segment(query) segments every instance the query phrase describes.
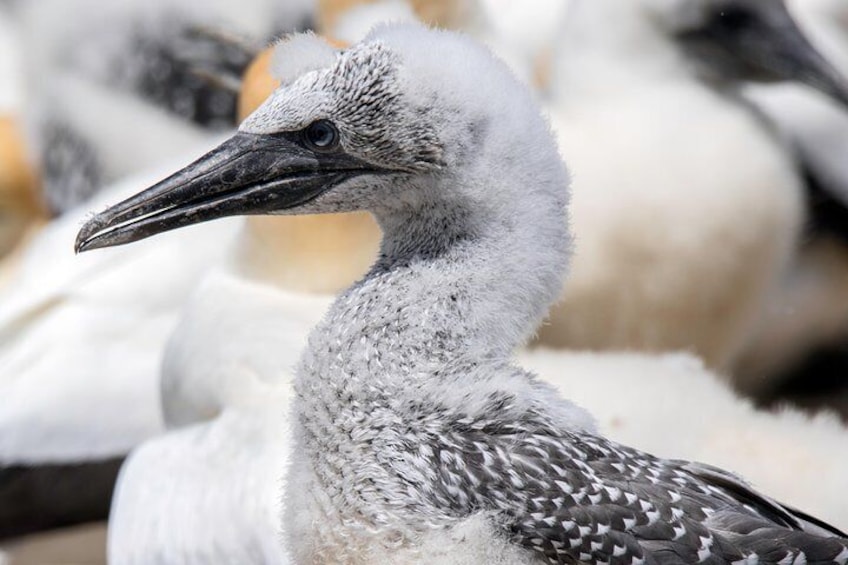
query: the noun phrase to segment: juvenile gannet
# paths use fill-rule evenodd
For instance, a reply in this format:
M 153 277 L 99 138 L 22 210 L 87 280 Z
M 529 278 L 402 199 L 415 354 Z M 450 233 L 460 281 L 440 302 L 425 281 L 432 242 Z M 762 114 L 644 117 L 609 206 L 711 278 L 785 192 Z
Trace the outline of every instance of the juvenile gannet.
M 801 35 L 780 0 L 575 0 L 567 14 L 556 59 L 552 108 L 553 122 L 577 178 L 572 209 L 577 250 L 571 275 L 566 282 L 562 300 L 539 333 L 542 343 L 592 349 L 689 350 L 698 354 L 714 369 L 728 371 L 753 328 L 767 292 L 783 273 L 796 244 L 803 214 L 802 185 L 784 146 L 766 123 L 737 92 L 741 79 L 806 81 L 817 89 L 845 93 L 828 66 Z
M 227 263 L 206 277 L 184 310 L 164 357 L 162 400 L 168 433 L 139 445 L 122 468 L 110 516 L 108 556 L 113 563 L 149 563 L 167 559 L 180 562 L 237 561 L 276 561 L 282 549 L 275 541 L 281 528 L 279 488 L 291 447 L 288 434 L 279 430 L 288 422 L 286 400 L 290 395 L 291 359 L 300 347 L 300 340 L 328 306 L 331 294 L 363 272 L 374 252 L 373 221 L 357 214 L 305 216 L 249 217 Z M 848 515 L 831 496 L 848 470 L 848 460 L 831 457 L 813 471 L 801 462 L 848 446 L 848 440 L 839 424 L 823 417 L 813 422 L 794 412 L 759 413 L 725 389 L 695 361 L 681 356 L 594 354 L 537 351 L 523 354 L 522 360 L 539 371 L 541 377 L 591 408 L 606 431 L 641 447 L 723 463 L 746 471 L 752 479 L 798 504 L 804 503 L 837 523 L 848 523 Z M 239 104 L 245 116 L 258 106 L 279 83 L 268 70 L 289 81 L 308 70 L 301 65 L 327 49 L 321 40 L 292 38 L 261 55 L 246 73 Z M 804 438 L 804 450 L 778 471 L 763 466 L 762 461 L 783 455 L 787 433 Z M 721 414 L 724 430 L 685 416 L 694 404 L 706 413 Z M 621 402 L 598 402 L 605 387 L 623 392 Z M 674 434 L 662 433 L 666 417 L 682 419 Z M 634 415 L 625 406 L 635 398 L 643 409 Z
M 75 249 L 81 251 L 129 243 L 171 229 L 234 214 L 293 214 L 369 210 L 384 231 L 379 260 L 364 278 L 341 295 L 311 335 L 295 376 L 295 450 L 286 487 L 286 534 L 295 562 L 593 563 L 706 562 L 721 563 L 848 562 L 848 539 L 830 526 L 769 500 L 733 474 L 700 464 L 660 459 L 597 436 L 590 416 L 509 361 L 514 348 L 527 338 L 559 292 L 570 249 L 565 216 L 569 181 L 550 129 L 528 91 L 484 49 L 458 35 L 403 25 L 376 29 L 366 40 L 280 90 L 241 126 L 239 132 L 212 152 L 163 181 L 92 218 L 79 232 Z

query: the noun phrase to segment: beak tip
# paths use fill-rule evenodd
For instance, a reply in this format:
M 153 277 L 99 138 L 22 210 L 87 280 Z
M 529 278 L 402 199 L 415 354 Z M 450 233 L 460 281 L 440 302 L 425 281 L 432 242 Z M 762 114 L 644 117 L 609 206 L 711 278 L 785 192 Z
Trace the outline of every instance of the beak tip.
M 103 228 L 102 223 L 97 215 L 95 217 L 86 222 L 80 229 L 77 235 L 74 245 L 75 255 L 89 250 L 93 248 L 92 243 L 96 235 Z
M 89 249 L 86 245 L 87 241 L 79 236 L 78 236 L 74 244 L 74 253 L 79 254 Z

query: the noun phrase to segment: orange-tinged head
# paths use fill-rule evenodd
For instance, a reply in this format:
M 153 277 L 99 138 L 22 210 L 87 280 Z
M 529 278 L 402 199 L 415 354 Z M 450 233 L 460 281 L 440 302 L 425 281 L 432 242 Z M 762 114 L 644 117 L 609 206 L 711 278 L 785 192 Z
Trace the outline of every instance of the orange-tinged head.
M 16 120 L 11 116 L 0 116 L 0 256 L 4 255 L 15 245 L 26 230 L 33 222 L 46 218 L 47 214 L 38 194 L 39 185 L 36 172 L 27 158 L 23 136 Z
M 430 25 L 451 29 L 460 29 L 469 19 L 473 5 L 467 0 L 409 0 L 410 6 L 421 21 Z M 320 31 L 326 34 L 335 29 L 339 20 L 345 12 L 357 6 L 376 3 L 380 0 L 318 0 L 317 26 Z

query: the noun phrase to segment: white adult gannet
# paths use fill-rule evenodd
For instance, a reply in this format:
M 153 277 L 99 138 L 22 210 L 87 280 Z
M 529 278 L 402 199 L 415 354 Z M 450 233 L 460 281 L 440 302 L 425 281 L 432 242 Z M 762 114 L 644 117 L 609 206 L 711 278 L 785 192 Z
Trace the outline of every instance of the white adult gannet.
M 132 242 L 164 231 L 233 214 L 293 214 L 369 210 L 384 230 L 379 260 L 364 278 L 340 296 L 310 337 L 295 378 L 295 448 L 286 486 L 286 536 L 295 562 L 589 563 L 710 562 L 716 563 L 847 562 L 848 542 L 835 528 L 773 502 L 730 473 L 700 464 L 662 459 L 611 442 L 594 433 L 592 417 L 510 362 L 513 349 L 526 339 L 559 293 L 570 249 L 565 217 L 569 180 L 551 132 L 529 92 L 489 52 L 458 35 L 406 26 L 388 26 L 279 91 L 241 126 L 240 132 L 204 157 L 147 190 L 93 217 L 79 232 L 76 248 L 82 251 Z
M 592 349 L 689 350 L 701 355 L 712 369 L 728 370 L 751 332 L 768 291 L 782 275 L 796 243 L 803 215 L 802 185 L 787 152 L 773 131 L 736 91 L 742 78 L 805 80 L 822 89 L 841 90 L 830 70 L 800 34 L 781 2 L 768 0 L 575 0 L 567 14 L 555 66 L 552 116 L 564 153 L 569 156 L 576 179 L 572 215 L 578 252 L 560 304 L 554 308 L 540 335 L 542 343 Z
M 22 81 L 22 66 L 19 37 L 5 7 L 0 6 L 0 259 L 6 256 L 27 234 L 31 227 L 45 216 L 45 211 L 38 201 L 35 188 L 36 176 L 25 154 L 22 128 L 19 118 L 23 102 Z M 0 266 L 0 289 L 4 280 L 4 269 Z
M 138 443 L 163 431 L 158 398 L 158 373 L 165 341 L 177 322 L 178 312 L 209 266 L 220 263 L 238 230 L 239 221 L 213 225 L 135 250 L 129 254 L 107 254 L 79 262 L 66 244 L 90 213 L 82 209 L 66 213 L 43 228 L 23 251 L 0 300 L 0 440 L 0 470 L 4 477 L 17 477 L 0 488 L 0 503 L 9 522 L 0 520 L 0 535 L 105 517 L 120 460 Z M 93 205 L 131 194 L 175 167 L 167 163 L 110 187 L 94 200 Z
M 46 132 L 58 123 L 57 153 L 46 147 L 45 197 L 68 216 L 51 223 L 0 267 L 4 293 L 0 299 L 0 440 L 0 470 L 10 479 L 0 493 L 0 536 L 106 517 L 120 461 L 135 445 L 164 430 L 159 403 L 159 367 L 166 338 L 176 325 L 180 308 L 210 266 L 220 264 L 238 231 L 234 222 L 143 249 L 132 256 L 108 256 L 85 262 L 74 261 L 66 242 L 84 220 L 88 209 L 68 209 L 74 201 L 90 195 L 87 189 L 66 191 L 65 181 L 101 191 L 110 202 L 161 175 L 168 162 L 182 155 L 198 156 L 220 141 L 220 133 L 188 123 L 190 118 L 203 123 L 205 110 L 215 109 L 218 89 L 203 89 L 204 81 L 194 80 L 191 64 L 222 58 L 222 65 L 234 65 L 225 41 L 192 35 L 191 26 L 224 24 L 223 29 L 257 33 L 276 25 L 299 25 L 306 3 L 290 3 L 274 12 L 278 17 L 264 17 L 274 6 L 264 0 L 234 5 L 228 2 L 124 2 L 106 5 L 93 1 L 18 3 L 16 11 L 26 42 L 26 66 L 38 88 L 31 86 L 23 108 L 38 117 L 49 116 Z M 87 157 L 96 157 L 98 174 L 91 176 Z M 51 189 L 50 178 L 63 181 Z
M 755 337 L 740 360 L 735 379 L 741 389 L 765 402 L 788 400 L 806 404 L 813 408 L 829 405 L 839 407 L 848 415 L 848 397 L 839 390 L 845 386 L 844 370 L 848 340 L 848 239 L 848 130 L 848 110 L 837 101 L 808 87 L 787 84 L 752 87 L 747 94 L 767 115 L 792 147 L 797 166 L 803 171 L 807 187 L 807 209 L 804 238 L 790 271 L 770 299 Z M 848 83 L 848 3 L 827 1 L 796 1 L 790 4 L 800 23 L 813 41 Z

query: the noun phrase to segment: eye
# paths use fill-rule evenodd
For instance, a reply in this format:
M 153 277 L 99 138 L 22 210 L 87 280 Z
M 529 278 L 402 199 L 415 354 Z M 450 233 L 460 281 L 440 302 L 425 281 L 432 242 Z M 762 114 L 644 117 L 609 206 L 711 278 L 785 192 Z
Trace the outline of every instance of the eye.
M 756 19 L 753 13 L 744 7 L 735 4 L 724 7 L 718 14 L 717 23 L 725 29 L 734 30 L 740 30 L 752 26 Z
M 304 131 L 304 136 L 306 143 L 314 149 L 321 150 L 326 150 L 334 148 L 338 145 L 339 139 L 339 134 L 337 128 L 331 121 L 321 119 L 311 123 Z

